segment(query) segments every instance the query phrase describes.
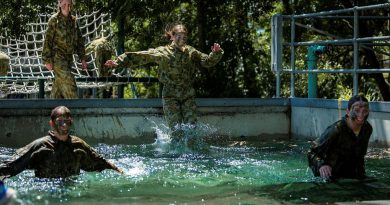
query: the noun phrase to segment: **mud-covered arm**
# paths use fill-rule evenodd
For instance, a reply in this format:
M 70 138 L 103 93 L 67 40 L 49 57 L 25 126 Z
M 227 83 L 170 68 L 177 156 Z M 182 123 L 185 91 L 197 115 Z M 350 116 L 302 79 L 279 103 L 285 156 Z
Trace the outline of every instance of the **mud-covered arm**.
M 0 176 L 7 178 L 10 177 L 14 176 L 25 170 L 30 168 L 30 164 L 33 158 L 33 155 L 36 150 L 40 147 L 40 143 L 37 141 L 35 141 L 31 143 L 22 148 L 18 149 L 17 152 L 12 159 L 4 162 L 0 164 Z
M 44 64 L 52 64 L 53 62 L 52 63 L 54 56 L 54 45 L 55 27 L 56 22 L 54 21 L 56 20 L 50 19 L 48 23 L 48 27 L 45 34 L 45 38 L 42 53 L 42 59 Z
M 339 131 L 336 127 L 332 126 L 329 126 L 321 136 L 319 139 L 317 139 L 314 145 L 309 151 L 307 155 L 309 164 L 309 166 L 312 170 L 315 176 L 319 176 L 320 175 L 319 170 L 322 166 L 327 165 L 331 166 L 332 168 L 335 164 L 335 161 L 328 156 L 328 151 L 333 145 L 335 141 L 339 135 Z
M 100 155 L 91 147 L 88 144 L 84 143 L 83 148 L 84 146 L 83 150 L 85 153 L 81 161 L 81 169 L 85 170 L 86 171 L 102 171 L 106 169 L 111 169 L 121 173 L 123 173 L 123 171 L 116 166 L 105 159 Z

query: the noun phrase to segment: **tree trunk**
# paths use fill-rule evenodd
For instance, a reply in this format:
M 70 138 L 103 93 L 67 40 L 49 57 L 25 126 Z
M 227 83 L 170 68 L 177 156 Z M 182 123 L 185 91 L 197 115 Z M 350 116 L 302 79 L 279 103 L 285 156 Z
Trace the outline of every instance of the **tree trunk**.
M 117 53 L 118 55 L 123 54 L 125 50 L 124 46 L 125 38 L 125 22 L 125 15 L 119 15 L 118 18 L 117 22 L 118 26 L 118 36 L 117 49 Z
M 390 101 L 390 94 L 389 85 L 386 81 L 382 73 L 377 73 L 373 74 L 367 75 L 374 78 L 382 96 L 383 101 Z M 363 55 L 366 59 L 365 58 L 366 65 L 362 65 L 368 69 L 377 69 L 381 68 L 379 62 L 375 53 L 372 49 L 367 48 L 363 48 Z M 360 21 L 359 24 L 359 31 L 360 37 L 370 37 L 374 35 L 374 34 L 371 30 L 373 29 L 368 29 L 371 21 Z
M 243 39 L 239 43 L 239 52 L 242 58 L 242 63 L 244 71 L 243 75 L 244 83 L 244 89 L 246 89 L 245 93 L 246 97 L 259 97 L 259 89 L 256 80 L 256 74 L 254 66 L 251 63 L 249 59 L 253 57 L 254 50 L 250 41 L 250 31 L 248 27 L 248 23 L 249 21 L 248 16 L 248 12 L 247 7 L 243 1 L 239 1 L 236 5 L 236 13 L 238 21 L 238 32 L 237 30 L 238 36 Z
M 379 73 L 375 73 L 373 74 L 367 75 L 374 78 L 382 96 L 382 99 L 385 101 L 390 101 L 390 93 L 389 86 L 384 77 L 383 74 Z M 366 57 L 365 62 L 366 62 L 366 66 L 364 66 L 368 69 L 376 69 L 380 68 L 380 65 L 378 60 L 374 51 L 370 49 L 364 49 L 364 56 Z

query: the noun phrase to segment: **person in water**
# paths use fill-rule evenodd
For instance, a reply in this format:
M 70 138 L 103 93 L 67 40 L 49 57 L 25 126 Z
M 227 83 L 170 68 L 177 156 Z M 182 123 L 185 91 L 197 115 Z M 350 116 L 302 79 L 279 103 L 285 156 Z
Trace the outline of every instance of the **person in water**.
M 49 123 L 52 129 L 49 131 L 47 136 L 37 139 L 24 147 L 16 151 L 16 154 L 12 160 L 3 162 L 0 166 L 0 178 L 6 178 L 14 176 L 27 169 L 31 169 L 35 171 L 35 176 L 41 178 L 62 178 L 79 174 L 80 170 L 89 171 L 101 171 L 105 169 L 111 169 L 123 174 L 123 171 L 111 163 L 106 160 L 100 155 L 84 141 L 79 137 L 69 134 L 73 121 L 70 110 L 64 106 L 58 106 L 52 110 Z
M 369 115 L 369 106 L 368 101 L 363 95 L 357 95 L 350 98 L 348 102 L 348 107 L 346 111 L 346 115 L 340 120 L 329 126 L 321 136 L 321 137 L 316 140 L 314 146 L 308 151 L 308 163 L 315 176 L 319 176 L 325 179 L 349 178 L 362 179 L 366 177 L 365 168 L 365 162 L 364 158 L 367 152 L 367 149 L 370 137 L 373 131 L 373 128 L 367 120 Z
M 105 65 L 111 67 L 118 67 L 118 69 L 128 68 L 132 68 L 151 63 L 157 63 L 159 66 L 159 80 L 163 85 L 162 95 L 164 116 L 171 131 L 173 138 L 179 140 L 183 137 L 181 133 L 181 124 L 195 124 L 197 120 L 195 97 L 195 90 L 193 86 L 196 72 L 199 66 L 209 68 L 214 66 L 219 62 L 223 55 L 223 51 L 221 47 L 218 43 L 214 43 L 211 47 L 211 51 L 208 55 L 199 51 L 187 44 L 187 38 L 188 32 L 186 27 L 180 23 L 176 23 L 166 26 L 164 37 L 172 42 L 170 44 L 145 51 L 131 52 L 126 52 L 118 57 L 116 61 L 108 60 Z

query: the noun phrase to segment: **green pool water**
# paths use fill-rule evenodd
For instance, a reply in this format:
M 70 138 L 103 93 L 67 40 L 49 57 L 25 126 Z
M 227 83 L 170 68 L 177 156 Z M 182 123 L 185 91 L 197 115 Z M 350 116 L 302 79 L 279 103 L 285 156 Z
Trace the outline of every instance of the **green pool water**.
M 310 145 L 308 141 L 286 140 L 268 140 L 264 141 L 226 141 L 222 143 L 209 145 L 200 151 L 192 151 L 186 148 L 174 153 L 159 143 L 136 145 L 116 144 L 118 145 L 100 144 L 93 145 L 98 152 L 125 171 L 127 175 L 120 175 L 115 172 L 108 170 L 101 172 L 82 172 L 81 175 L 65 179 L 36 179 L 32 171 L 25 171 L 18 175 L 6 180 L 6 185 L 18 190 L 18 202 L 25 204 L 172 204 L 312 204 L 331 203 L 343 201 L 382 200 L 390 200 L 390 175 L 388 171 L 390 163 L 390 158 L 385 149 L 375 148 L 370 148 L 366 164 L 367 173 L 371 178 L 365 181 L 349 180 L 343 180 L 333 183 L 325 183 L 321 180 L 313 177 L 311 171 L 307 168 L 306 153 Z M 0 147 L 0 161 L 10 158 L 16 150 L 12 148 Z

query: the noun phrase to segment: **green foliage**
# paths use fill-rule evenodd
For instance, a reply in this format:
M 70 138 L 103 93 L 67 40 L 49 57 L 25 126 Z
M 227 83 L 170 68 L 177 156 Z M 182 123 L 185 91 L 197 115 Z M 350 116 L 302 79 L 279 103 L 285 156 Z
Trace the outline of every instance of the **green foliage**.
M 172 22 L 182 22 L 189 28 L 189 44 L 205 53 L 209 53 L 211 45 L 215 42 L 220 43 L 225 52 L 223 59 L 214 68 L 208 69 L 200 68 L 195 77 L 195 86 L 198 97 L 258 97 L 267 98 L 275 96 L 275 75 L 270 69 L 270 55 L 271 29 L 270 20 L 273 14 L 300 14 L 339 9 L 388 2 L 384 0 L 340 1 L 333 0 L 327 1 L 314 0 L 292 1 L 224 0 L 174 0 L 170 1 L 150 0 L 77 0 L 73 9 L 80 13 L 86 13 L 95 10 L 111 13 L 112 20 L 112 30 L 115 35 L 112 41 L 118 45 L 118 50 L 133 51 L 144 50 L 169 43 L 166 39 L 162 38 L 165 25 Z M 35 20 L 40 13 L 47 12 L 52 13 L 56 6 L 56 0 L 5 0 L 0 8 L 0 18 L 1 32 L 16 36 L 26 32 L 24 25 Z M 343 98 L 349 96 L 352 88 L 352 76 L 348 74 L 318 74 L 318 93 L 320 98 Z M 319 57 L 318 67 L 322 69 L 344 69 L 353 67 L 351 46 L 337 46 Z M 350 37 L 352 33 L 351 20 L 342 20 L 306 19 L 298 22 L 302 24 L 308 24 L 337 36 L 344 38 Z M 134 88 L 128 86 L 125 90 L 125 98 L 135 97 L 131 90 L 136 89 L 138 97 L 158 97 L 159 85 L 155 83 L 134 83 Z M 360 84 L 359 90 L 367 94 L 370 99 L 376 100 L 380 99 L 377 84 L 371 76 L 361 76 L 359 80 Z M 331 38 L 303 28 L 296 28 L 296 40 L 303 41 L 326 40 Z M 296 75 L 294 87 L 296 97 L 307 97 L 307 74 Z M 365 23 L 367 34 L 388 35 L 389 30 L 384 30 L 384 21 Z M 142 77 L 149 76 L 158 77 L 156 65 L 148 65 L 140 69 L 132 71 L 132 75 Z M 296 53 L 296 69 L 306 69 L 307 65 L 306 61 L 307 49 L 299 46 Z M 286 98 L 291 96 L 290 74 L 283 74 L 281 95 Z M 282 65 L 286 68 L 290 67 L 290 49 L 283 50 L 285 61 Z M 286 42 L 290 41 L 290 28 L 287 24 L 283 34 Z M 373 13 L 385 16 L 389 15 L 388 11 L 378 10 Z M 389 48 L 380 47 L 382 52 L 389 52 Z
M 23 34 L 28 31 L 28 28 L 24 26 L 27 22 L 33 22 L 37 20 L 40 13 L 48 12 L 51 13 L 53 9 L 49 7 L 54 5 L 52 0 L 27 0 L 29 1 L 21 0 L 6 0 L 1 2 L 0 11 L 0 32 L 4 34 L 7 33 L 8 36 L 17 37 Z
M 160 84 L 158 83 L 151 83 L 148 82 L 144 83 L 136 83 L 130 84 L 126 87 L 125 91 L 125 95 L 124 98 L 134 98 L 138 97 L 147 98 L 158 98 L 159 96 L 160 88 Z M 150 66 L 146 69 L 142 69 L 132 70 L 131 75 L 133 77 L 143 77 L 147 76 L 154 77 L 158 77 L 158 67 L 156 66 Z
M 269 19 L 263 18 L 261 24 L 259 20 L 266 11 L 272 9 L 272 3 L 261 3 L 253 1 L 227 1 L 223 2 L 217 1 L 178 1 L 171 2 L 145 1 L 134 4 L 130 1 L 120 2 L 122 1 L 113 2 L 111 11 L 120 10 L 122 12 L 113 12 L 113 18 L 126 18 L 124 33 L 126 33 L 124 44 L 126 51 L 137 51 L 168 44 L 162 37 L 164 27 L 167 23 L 179 21 L 187 25 L 189 32 L 189 44 L 208 54 L 211 46 L 215 42 L 220 43 L 225 51 L 222 61 L 212 69 L 206 69 L 200 68 L 195 77 L 195 87 L 199 97 L 266 97 L 273 96 L 275 88 L 270 82 L 274 82 L 274 75 L 269 69 L 269 51 L 270 33 L 259 32 L 264 25 L 268 25 Z M 144 89 L 135 86 L 140 93 L 144 93 Z
M 338 1 L 332 0 L 330 1 L 297 1 L 293 4 L 288 3 L 288 1 L 283 1 L 286 14 L 292 14 L 290 13 L 300 14 L 341 9 L 384 3 L 388 3 L 388 1 Z M 353 87 L 353 78 L 352 74 L 320 74 L 318 77 L 318 98 L 338 98 L 349 95 L 352 91 Z M 326 32 L 340 39 L 353 37 L 353 19 L 340 19 L 306 18 L 304 19 L 299 19 L 295 22 L 305 25 L 310 25 L 315 28 Z M 353 50 L 352 46 L 333 46 L 328 49 L 328 52 L 320 55 L 317 64 L 319 69 L 349 69 L 353 68 Z M 358 90 L 373 100 L 379 100 L 382 98 L 379 86 L 386 87 L 385 82 L 380 80 L 382 74 L 374 75 L 365 75 L 359 75 L 359 86 Z M 384 24 L 387 20 L 374 20 L 371 19 L 359 21 L 359 37 L 374 36 L 381 36 L 385 33 L 389 36 L 389 31 Z M 300 27 L 295 27 L 297 28 L 295 33 L 296 41 L 308 41 L 329 40 L 333 37 Z M 381 56 L 370 55 L 366 47 L 361 47 L 359 52 L 360 60 L 359 68 L 376 68 L 381 67 L 374 61 Z M 296 76 L 295 85 L 296 91 L 294 96 L 301 97 L 307 97 L 307 79 L 307 74 Z M 306 50 L 298 47 L 296 54 L 296 69 L 306 69 Z M 390 13 L 388 9 L 376 9 L 371 11 L 360 12 L 359 15 L 366 16 L 386 16 Z M 284 84 L 281 91 L 282 95 L 288 97 L 290 93 L 289 88 Z M 377 52 L 388 53 L 388 47 L 384 46 L 374 48 Z M 284 38 L 290 40 L 290 24 L 284 31 Z M 284 59 L 286 60 L 285 64 L 289 67 L 290 60 L 289 57 L 289 51 L 285 51 Z M 283 82 L 288 82 L 289 76 L 283 76 Z M 353 12 L 342 15 L 353 15 Z

